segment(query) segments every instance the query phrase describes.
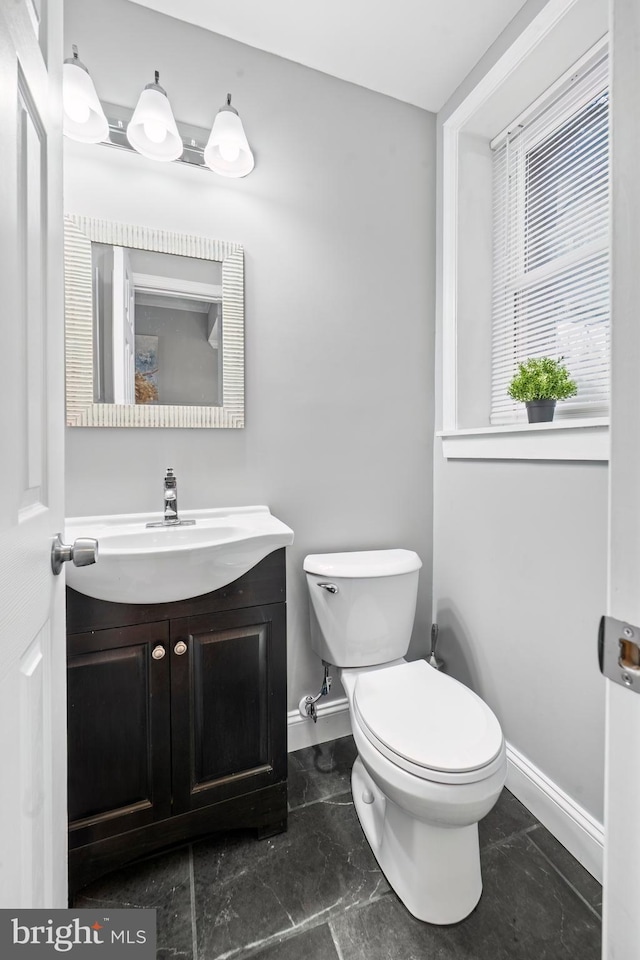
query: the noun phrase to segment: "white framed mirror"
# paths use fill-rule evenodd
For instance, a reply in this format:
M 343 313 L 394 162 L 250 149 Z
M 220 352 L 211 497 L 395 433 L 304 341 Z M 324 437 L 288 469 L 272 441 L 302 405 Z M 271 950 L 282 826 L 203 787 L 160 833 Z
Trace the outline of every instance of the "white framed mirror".
M 244 258 L 241 244 L 73 215 L 65 216 L 65 332 L 67 425 L 74 426 L 218 428 L 244 427 Z

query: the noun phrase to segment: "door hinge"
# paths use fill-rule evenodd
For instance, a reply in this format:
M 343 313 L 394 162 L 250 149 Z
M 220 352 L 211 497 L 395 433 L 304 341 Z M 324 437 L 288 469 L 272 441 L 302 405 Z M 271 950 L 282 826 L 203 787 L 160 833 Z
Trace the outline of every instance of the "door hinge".
M 640 692 L 640 628 L 626 622 L 607 616 L 603 616 L 600 622 L 598 638 L 598 652 L 600 669 L 603 675 L 612 681 L 636 692 Z

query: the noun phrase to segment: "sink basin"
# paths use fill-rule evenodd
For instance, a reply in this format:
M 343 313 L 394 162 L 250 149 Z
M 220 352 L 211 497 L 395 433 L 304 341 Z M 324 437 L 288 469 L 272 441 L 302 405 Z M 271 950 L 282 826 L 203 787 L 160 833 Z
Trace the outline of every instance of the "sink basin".
M 181 511 L 181 519 L 197 520 L 195 525 L 146 528 L 146 523 L 161 520 L 161 514 L 157 513 L 68 518 L 65 524 L 66 543 L 71 543 L 80 536 L 98 539 L 99 549 L 97 564 L 79 568 L 67 563 L 66 574 L 67 584 L 79 592 L 98 599 L 123 603 L 157 603 L 187 599 L 213 591 L 239 578 L 271 552 L 293 542 L 293 531 L 270 513 L 266 505 Z

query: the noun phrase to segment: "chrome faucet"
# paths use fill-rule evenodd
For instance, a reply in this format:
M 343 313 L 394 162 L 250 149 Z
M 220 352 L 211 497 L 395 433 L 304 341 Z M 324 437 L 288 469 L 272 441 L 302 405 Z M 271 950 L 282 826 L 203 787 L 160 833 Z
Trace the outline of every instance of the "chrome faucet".
M 164 517 L 162 521 L 148 522 L 145 526 L 150 527 L 171 526 L 184 525 L 193 525 L 196 521 L 192 519 L 184 520 L 179 518 L 178 512 L 177 481 L 172 468 L 168 468 L 164 480 Z
M 179 523 L 178 511 L 177 488 L 177 481 L 172 468 L 168 468 L 164 481 L 164 524 L 171 524 Z

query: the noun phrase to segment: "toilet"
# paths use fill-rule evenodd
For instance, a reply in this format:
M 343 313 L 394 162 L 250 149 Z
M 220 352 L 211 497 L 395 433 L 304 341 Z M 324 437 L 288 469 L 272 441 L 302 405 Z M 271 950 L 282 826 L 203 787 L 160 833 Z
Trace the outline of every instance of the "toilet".
M 466 686 L 430 666 L 425 660 L 405 661 L 414 621 L 421 560 L 414 551 L 395 549 L 310 555 L 303 561 L 310 597 L 312 647 L 324 662 L 337 667 L 349 704 L 352 730 L 358 753 L 351 779 L 354 804 L 367 841 L 391 886 L 415 918 L 435 924 L 450 924 L 464 919 L 478 903 L 482 888 L 477 824 L 495 805 L 507 777 L 505 744 L 499 722 L 488 706 Z

